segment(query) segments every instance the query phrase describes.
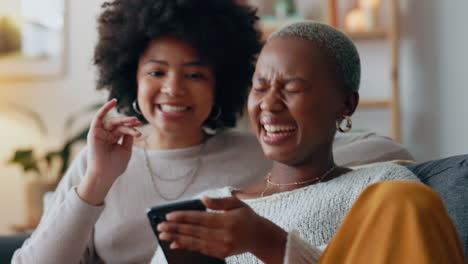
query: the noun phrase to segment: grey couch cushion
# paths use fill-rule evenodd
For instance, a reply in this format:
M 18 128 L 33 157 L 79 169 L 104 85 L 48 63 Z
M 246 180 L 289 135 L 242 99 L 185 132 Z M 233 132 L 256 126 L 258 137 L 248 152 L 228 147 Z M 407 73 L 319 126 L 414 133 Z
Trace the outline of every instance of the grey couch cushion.
M 463 155 L 432 161 L 408 166 L 409 169 L 420 178 L 422 182 L 433 188 L 440 196 L 443 201 L 447 211 L 453 222 L 461 238 L 465 253 L 468 257 L 468 155 Z
M 334 159 L 337 164 L 341 166 L 358 166 L 378 162 L 382 162 L 396 160 L 414 160 L 412 156 L 405 147 L 389 138 L 371 133 L 340 133 L 336 135 L 333 145 L 333 149 Z

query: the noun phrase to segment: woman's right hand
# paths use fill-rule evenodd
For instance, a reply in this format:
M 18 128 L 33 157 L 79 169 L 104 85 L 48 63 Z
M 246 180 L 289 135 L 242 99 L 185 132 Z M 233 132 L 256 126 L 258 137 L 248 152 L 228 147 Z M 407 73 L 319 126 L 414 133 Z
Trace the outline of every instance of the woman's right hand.
M 112 99 L 99 109 L 93 119 L 87 138 L 88 149 L 87 158 L 87 167 L 84 179 L 78 187 L 77 192 L 81 199 L 92 205 L 99 205 L 103 203 L 106 196 L 113 183 L 126 169 L 131 156 L 133 142 L 133 138 L 141 136 L 141 133 L 134 128 L 143 124 L 135 117 L 121 116 L 104 119 L 106 115 L 117 103 L 117 99 Z
M 185 249 L 202 253 L 214 257 L 222 259 L 231 256 L 249 252 L 265 263 L 283 263 L 288 233 L 283 229 L 267 219 L 257 214 L 245 203 L 235 197 L 213 198 L 203 197 L 202 201 L 206 208 L 213 210 L 217 212 L 197 211 L 176 211 L 166 214 L 166 220 L 158 225 L 157 228 L 160 233 L 159 238 L 164 241 L 170 241 L 170 249 Z

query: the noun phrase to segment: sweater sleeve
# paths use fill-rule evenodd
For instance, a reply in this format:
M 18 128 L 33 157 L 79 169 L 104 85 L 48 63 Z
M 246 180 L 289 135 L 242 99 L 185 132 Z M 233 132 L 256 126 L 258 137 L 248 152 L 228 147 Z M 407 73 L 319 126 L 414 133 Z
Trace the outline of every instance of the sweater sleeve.
M 300 238 L 297 232 L 293 231 L 288 234 L 284 259 L 284 264 L 314 264 L 318 262 L 323 251 L 318 248 L 314 247 Z
M 391 163 L 384 163 L 383 166 L 377 167 L 375 168 L 379 168 L 381 172 L 378 176 L 373 175 L 373 182 L 377 182 L 395 180 L 404 180 L 411 181 L 419 183 L 421 183 L 420 179 L 413 173 L 407 168 L 403 166 Z
M 79 154 L 67 172 L 54 193 L 51 204 L 44 214 L 38 226 L 29 239 L 27 239 L 21 248 L 16 251 L 11 262 L 15 264 L 26 263 L 48 264 L 59 263 L 94 263 L 99 262 L 93 246 L 93 229 L 96 222 L 105 206 L 92 206 L 83 201 L 76 192 L 76 187 L 79 183 L 84 175 L 86 168 L 86 148 Z

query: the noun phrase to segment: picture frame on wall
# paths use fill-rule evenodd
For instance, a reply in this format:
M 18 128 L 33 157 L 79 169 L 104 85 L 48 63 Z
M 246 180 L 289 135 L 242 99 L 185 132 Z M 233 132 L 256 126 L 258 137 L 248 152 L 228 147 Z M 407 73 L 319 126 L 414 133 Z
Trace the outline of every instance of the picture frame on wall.
M 0 0 L 0 80 L 15 80 L 45 78 L 55 78 L 63 76 L 65 72 L 65 51 L 66 47 L 65 30 L 65 24 L 66 0 Z

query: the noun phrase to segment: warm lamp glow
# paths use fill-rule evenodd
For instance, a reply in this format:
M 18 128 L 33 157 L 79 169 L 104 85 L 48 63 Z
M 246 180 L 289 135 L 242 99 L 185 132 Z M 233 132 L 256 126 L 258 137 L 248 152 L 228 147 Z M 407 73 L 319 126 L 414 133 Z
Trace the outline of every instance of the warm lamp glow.
M 365 8 L 377 9 L 379 6 L 379 0 L 359 0 L 359 7 L 364 9 Z
M 348 13 L 345 18 L 345 28 L 350 31 L 363 31 L 365 27 L 364 24 L 364 15 L 361 9 L 355 8 Z
M 370 31 L 374 30 L 377 26 L 378 16 L 378 11 L 380 3 L 379 0 L 359 0 L 359 8 L 362 12 L 363 18 L 363 29 L 366 31 Z

